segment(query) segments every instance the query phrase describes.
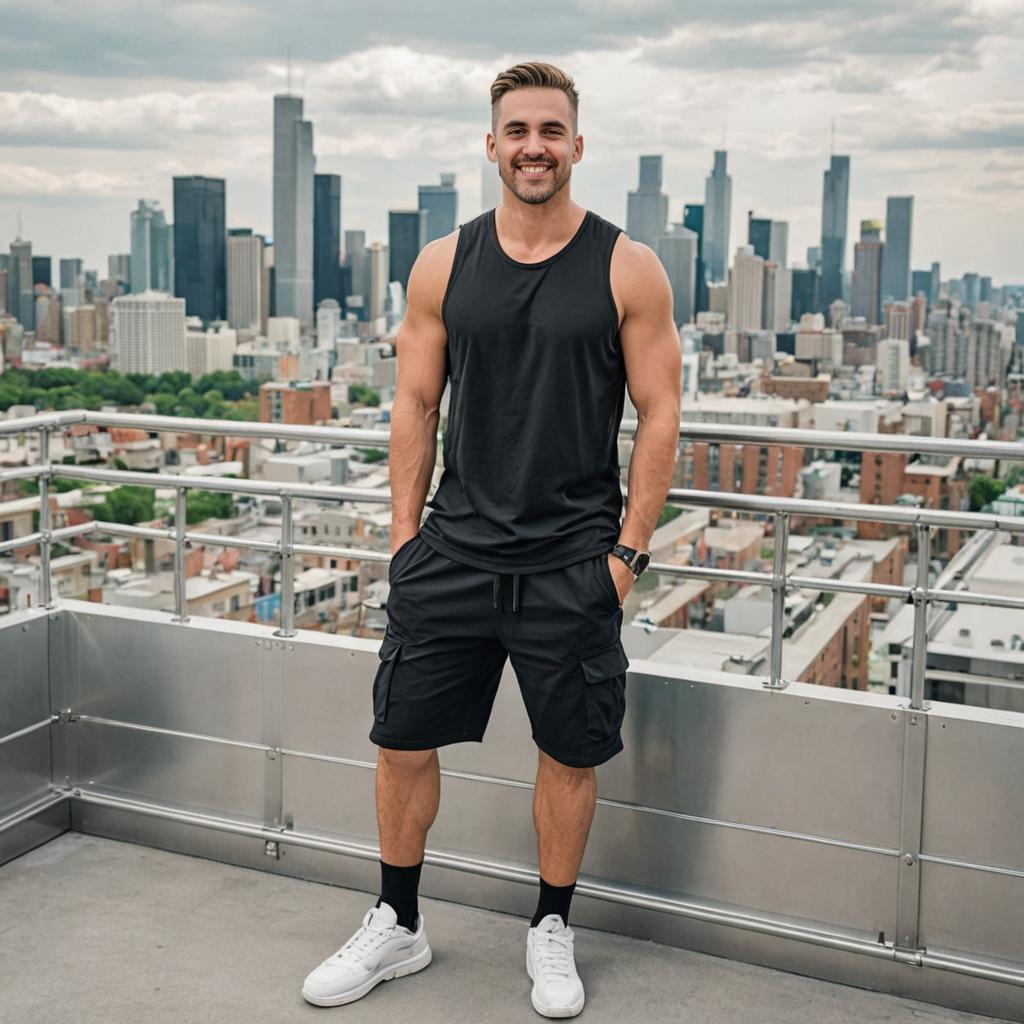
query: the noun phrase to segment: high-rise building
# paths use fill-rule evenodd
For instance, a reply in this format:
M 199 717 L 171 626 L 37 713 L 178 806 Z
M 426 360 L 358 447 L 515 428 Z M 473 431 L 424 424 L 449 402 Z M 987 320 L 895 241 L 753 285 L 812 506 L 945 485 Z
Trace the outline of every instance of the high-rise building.
M 854 267 L 851 291 L 851 311 L 853 316 L 865 318 L 868 323 L 874 325 L 880 323 L 881 307 L 881 273 L 884 245 L 881 239 L 882 224 L 876 220 L 862 220 L 860 240 L 854 247 Z
M 455 230 L 458 206 L 458 195 L 455 185 L 456 177 L 455 173 L 441 173 L 439 185 L 419 185 L 418 190 L 418 207 L 427 211 L 426 241 L 431 241 L 449 234 Z
M 909 298 L 911 279 L 911 250 L 913 203 L 913 196 L 890 197 L 887 201 L 885 232 L 886 241 L 883 255 L 881 288 L 883 302 L 887 300 L 904 300 Z
M 770 259 L 771 243 L 771 220 L 767 218 L 756 218 L 753 211 L 748 211 L 748 237 L 747 242 L 753 249 L 755 254 L 766 260 Z
M 880 387 L 883 392 L 904 392 L 908 384 L 910 362 L 909 341 L 905 338 L 885 338 L 877 343 L 876 354 Z
M 769 253 L 769 259 L 780 267 L 785 268 L 788 264 L 788 222 L 772 220 L 771 225 L 771 231 Z
M 752 331 L 761 329 L 763 310 L 764 260 L 754 253 L 752 246 L 746 245 L 738 248 L 734 256 L 729 278 L 729 309 L 728 322 L 730 326 L 738 330 Z
M 44 284 L 52 288 L 52 259 L 48 256 L 41 256 L 33 255 L 32 260 L 32 279 L 33 285 Z
M 657 252 L 659 238 L 665 233 L 668 219 L 668 197 L 662 193 L 662 155 L 648 155 L 639 157 L 639 184 L 637 190 L 628 192 L 627 203 L 627 219 L 626 232 L 632 240 L 642 242 Z
M 670 224 L 668 232 L 657 239 L 657 253 L 669 279 L 672 291 L 674 321 L 678 327 L 693 321 L 695 314 L 695 289 L 698 245 L 698 234 L 681 224 Z
M 979 298 L 980 302 L 992 302 L 993 296 L 992 278 L 989 276 L 981 276 L 979 286 Z
M 908 300 L 883 302 L 884 330 L 886 338 L 909 340 L 912 336 L 912 322 L 913 314 L 912 305 Z
M 968 272 L 963 274 L 962 278 L 963 304 L 976 311 L 980 300 L 980 278 L 978 273 L 974 272 Z
M 843 297 L 843 282 L 847 236 L 848 208 L 850 173 L 850 157 L 845 155 L 831 155 L 830 166 L 824 173 L 822 212 L 820 302 L 823 313 L 827 311 L 832 302 Z
M 694 232 L 697 236 L 697 248 L 695 274 L 694 313 L 705 311 L 709 309 L 708 291 L 705 265 L 703 255 L 704 221 L 704 204 L 685 204 L 683 214 L 683 226 Z
M 59 262 L 60 289 L 62 304 L 66 309 L 83 305 L 85 301 L 85 284 L 82 259 L 74 258 L 61 258 Z
M 940 264 L 934 261 L 931 266 L 931 285 L 929 293 L 929 305 L 933 306 L 938 302 L 941 285 L 940 272 Z
M 296 317 L 304 324 L 312 325 L 314 304 L 313 267 L 314 178 L 313 127 L 311 122 L 303 119 L 303 99 L 290 95 L 274 96 L 274 156 L 273 223 L 275 298 L 275 312 L 278 317 Z
M 150 292 L 117 297 L 110 302 L 110 349 L 111 367 L 123 373 L 141 373 L 158 374 L 171 370 L 185 370 L 186 363 L 186 299 L 159 292 Z M 180 223 L 176 205 L 174 222 Z
M 345 230 L 344 235 L 344 265 L 349 277 L 348 292 L 345 297 L 346 303 L 349 295 L 362 297 L 365 307 L 368 300 L 368 289 L 369 285 L 367 266 L 366 232 L 362 230 Z
M 715 150 L 713 168 L 706 180 L 705 193 L 703 255 L 708 281 L 723 282 L 727 280 L 727 264 L 729 244 L 732 186 L 731 177 L 727 172 L 727 151 Z
M 131 258 L 130 254 L 118 254 L 108 256 L 108 278 L 121 283 L 126 289 L 130 289 L 131 277 Z M 168 287 L 163 290 L 170 290 Z
M 341 201 L 342 181 L 340 175 L 328 174 L 316 174 L 314 178 L 314 234 L 313 238 L 314 260 L 314 305 L 318 306 L 326 297 L 340 302 L 342 298 L 341 289 Z
M 766 330 L 778 333 L 786 331 L 789 326 L 792 301 L 792 272 L 771 261 L 766 261 L 763 266 L 764 278 L 762 293 L 762 327 Z
M 931 270 L 912 270 L 911 277 L 911 296 L 916 297 L 919 293 L 925 296 L 926 302 L 930 293 L 931 277 Z
M 173 253 L 172 229 L 167 223 L 164 211 L 157 201 L 140 199 L 137 208 L 131 214 L 131 268 L 129 284 L 132 292 L 151 290 L 171 292 L 174 287 L 172 275 Z
M 810 313 L 816 313 L 820 306 L 820 278 L 817 268 L 801 269 L 792 270 L 792 290 L 791 319 L 798 323 L 803 315 Z
M 68 309 L 64 312 L 64 339 L 66 346 L 77 351 L 80 356 L 93 353 L 99 349 L 98 338 L 96 307 L 90 304 Z
M 389 282 L 389 256 L 388 247 L 379 242 L 373 242 L 366 248 L 366 293 L 364 297 L 364 319 L 372 320 L 384 315 L 387 286 Z
M 16 318 L 26 332 L 35 329 L 34 307 L 34 292 L 31 242 L 19 238 L 11 242 L 8 268 L 6 308 L 8 312 Z
M 259 330 L 263 321 L 264 240 L 262 236 L 253 234 L 250 228 L 228 230 L 226 254 L 227 290 L 227 317 L 229 326 L 234 329 Z
M 205 322 L 225 319 L 227 311 L 226 291 L 225 179 L 196 176 L 184 176 L 173 178 L 175 295 L 185 299 L 187 315 L 199 317 Z M 179 368 L 184 368 L 183 356 Z
M 390 258 L 389 281 L 398 281 L 402 286 L 403 290 L 407 288 L 409 275 L 419 253 L 426 243 L 427 221 L 427 210 L 417 209 L 389 210 L 389 242 Z

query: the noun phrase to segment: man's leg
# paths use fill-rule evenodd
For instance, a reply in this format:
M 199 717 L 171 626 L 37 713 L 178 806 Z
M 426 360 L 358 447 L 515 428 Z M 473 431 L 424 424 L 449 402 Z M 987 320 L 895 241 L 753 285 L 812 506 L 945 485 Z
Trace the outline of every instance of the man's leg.
M 436 818 L 440 796 L 440 774 L 437 750 L 409 751 L 379 747 L 376 782 L 376 802 L 381 854 L 381 895 L 377 903 L 386 902 L 396 910 L 399 924 L 415 931 L 418 914 L 418 888 L 428 831 Z
M 596 805 L 597 790 L 595 769 L 571 767 L 562 764 L 538 749 L 539 758 L 533 806 L 534 821 L 538 836 L 538 853 L 541 887 L 537 911 L 532 922 L 534 926 L 548 913 L 558 913 L 567 925 L 569 905 L 586 845 Z

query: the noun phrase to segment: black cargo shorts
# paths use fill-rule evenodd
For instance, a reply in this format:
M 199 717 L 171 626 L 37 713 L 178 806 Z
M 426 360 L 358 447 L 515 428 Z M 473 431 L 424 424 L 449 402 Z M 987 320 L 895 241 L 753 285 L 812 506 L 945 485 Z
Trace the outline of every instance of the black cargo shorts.
M 621 642 L 622 609 L 605 552 L 563 568 L 526 574 L 497 573 L 465 565 L 436 552 L 418 532 L 396 551 L 389 565 L 388 619 L 372 690 L 374 720 L 369 739 L 380 747 L 410 750 L 430 749 L 457 742 L 483 740 L 506 658 L 511 658 L 537 747 L 566 766 L 589 767 L 605 762 L 623 749 L 620 731 L 625 709 L 626 673 L 629 663 Z

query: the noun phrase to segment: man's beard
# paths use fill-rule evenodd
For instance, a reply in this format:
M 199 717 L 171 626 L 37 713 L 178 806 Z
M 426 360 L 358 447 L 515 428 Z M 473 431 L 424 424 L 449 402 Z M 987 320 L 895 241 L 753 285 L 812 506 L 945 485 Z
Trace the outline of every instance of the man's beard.
M 516 166 L 511 164 L 506 165 L 499 162 L 499 176 L 504 183 L 521 201 L 533 205 L 537 205 L 547 202 L 569 182 L 571 174 L 571 163 L 566 164 L 564 173 L 559 173 L 559 165 L 549 165 L 552 173 L 544 184 L 531 185 L 518 178 Z

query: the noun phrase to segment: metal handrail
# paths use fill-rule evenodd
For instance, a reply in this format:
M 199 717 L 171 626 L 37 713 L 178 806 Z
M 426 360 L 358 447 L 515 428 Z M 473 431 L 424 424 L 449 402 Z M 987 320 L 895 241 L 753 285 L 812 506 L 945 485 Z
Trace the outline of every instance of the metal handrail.
M 133 427 L 149 430 L 313 441 L 324 444 L 353 443 L 388 446 L 390 431 L 258 423 L 74 410 L 0 421 L 0 436 L 39 431 L 41 464 L 0 472 L 0 479 L 39 478 L 40 530 L 0 545 L 0 552 L 37 543 L 40 547 L 40 596 L 43 607 L 53 607 L 50 555 L 53 541 L 94 531 L 175 542 L 175 622 L 187 622 L 184 557 L 187 545 L 194 542 L 277 552 L 282 558 L 279 636 L 294 637 L 294 555 L 324 555 L 372 561 L 391 561 L 378 551 L 294 543 L 294 499 L 391 504 L 391 494 L 377 489 L 142 472 L 69 465 L 53 466 L 49 461 L 49 437 L 53 431 L 80 424 Z M 914 641 L 911 656 L 911 709 L 923 708 L 928 608 L 933 604 L 967 603 L 1021 609 L 1024 599 L 929 588 L 927 577 L 932 529 L 939 528 L 1024 533 L 1024 520 L 990 514 L 780 498 L 679 488 L 668 491 L 667 501 L 685 506 L 713 507 L 771 517 L 774 524 L 773 566 L 771 574 L 652 563 L 653 570 L 686 578 L 762 584 L 771 588 L 772 604 L 768 689 L 783 689 L 782 658 L 785 595 L 792 588 L 903 599 L 914 604 Z M 843 520 L 880 522 L 913 527 L 919 544 L 916 585 L 908 587 L 796 576 L 787 572 L 789 527 L 792 515 Z M 1024 444 L 775 428 L 752 428 L 680 423 L 680 438 L 720 443 L 778 444 L 812 448 L 895 452 L 1024 461 Z M 175 526 L 169 529 L 97 522 L 52 531 L 48 498 L 52 477 L 175 488 Z M 280 542 L 258 541 L 186 531 L 184 498 L 191 488 L 280 498 L 282 505 Z M 634 435 L 638 421 L 622 420 L 619 434 Z

